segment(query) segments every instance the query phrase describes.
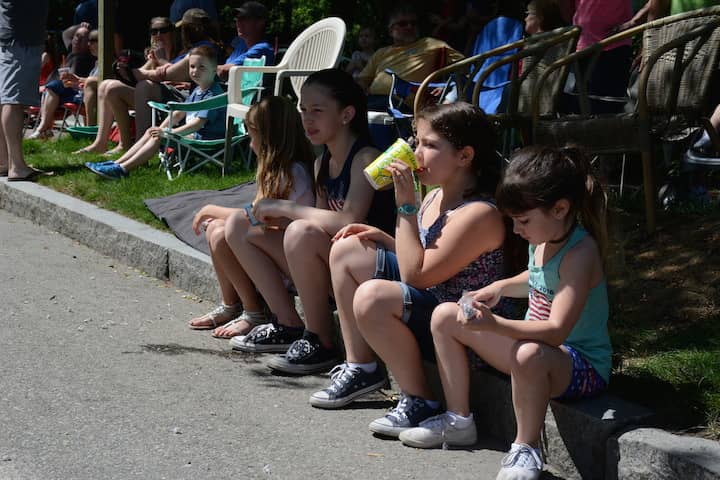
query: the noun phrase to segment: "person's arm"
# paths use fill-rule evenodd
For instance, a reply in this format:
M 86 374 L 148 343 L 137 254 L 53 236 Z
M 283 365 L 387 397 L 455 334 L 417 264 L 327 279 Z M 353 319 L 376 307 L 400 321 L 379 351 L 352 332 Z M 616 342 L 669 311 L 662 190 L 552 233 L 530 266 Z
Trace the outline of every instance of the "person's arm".
M 187 56 L 181 60 L 173 64 L 165 64 L 155 69 L 149 70 L 151 69 L 140 68 L 133 70 L 136 80 L 150 80 L 156 82 L 172 81 L 173 82 L 186 82 L 190 81 L 188 71 L 188 66 L 189 60 Z
M 602 280 L 602 267 L 596 244 L 589 237 L 566 253 L 560 266 L 560 282 L 552 302 L 549 318 L 545 320 L 533 321 L 518 321 L 506 319 L 498 315 L 494 315 L 486 305 L 476 305 L 478 313 L 475 319 L 468 321 L 465 326 L 472 329 L 485 330 L 508 337 L 520 340 L 535 340 L 557 347 L 565 341 L 582 313 L 591 289 Z
M 195 117 L 188 121 L 183 124 L 177 127 L 172 128 L 171 133 L 178 135 L 185 135 L 196 132 L 203 128 L 207 121 L 207 118 Z M 185 112 L 173 112 L 176 113 L 180 113 L 185 117 Z
M 211 221 L 217 219 L 227 219 L 232 214 L 241 209 L 220 206 L 212 204 L 208 204 L 201 208 L 194 216 L 192 224 L 192 228 L 195 234 L 198 235 L 204 222 L 205 226 Z
M 351 183 L 342 211 L 334 211 L 327 209 L 300 205 L 286 200 L 262 199 L 254 206 L 253 214 L 263 222 L 263 218 L 284 217 L 294 220 L 299 219 L 309 220 L 317 224 L 330 235 L 334 234 L 347 224 L 364 221 L 367 216 L 375 192 L 365 177 L 362 170 L 380 153 L 374 148 L 366 147 L 356 154 L 351 167 Z M 319 196 L 318 201 L 318 207 L 328 206 L 326 200 Z

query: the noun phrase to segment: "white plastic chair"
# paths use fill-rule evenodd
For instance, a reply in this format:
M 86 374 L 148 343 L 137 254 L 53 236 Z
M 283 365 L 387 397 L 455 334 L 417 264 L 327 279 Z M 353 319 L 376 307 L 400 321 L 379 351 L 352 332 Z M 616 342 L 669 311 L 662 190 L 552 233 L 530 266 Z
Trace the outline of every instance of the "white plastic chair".
M 346 25 L 342 19 L 335 17 L 329 17 L 313 24 L 306 29 L 291 43 L 279 64 L 273 66 L 253 67 L 244 65 L 232 67 L 229 73 L 227 117 L 244 118 L 250 106 L 242 104 L 241 78 L 244 72 L 259 72 L 275 75 L 274 95 L 279 95 L 284 78 L 289 78 L 295 94 L 299 99 L 301 87 L 308 75 L 322 69 L 331 68 L 336 66 L 340 58 L 346 32 Z

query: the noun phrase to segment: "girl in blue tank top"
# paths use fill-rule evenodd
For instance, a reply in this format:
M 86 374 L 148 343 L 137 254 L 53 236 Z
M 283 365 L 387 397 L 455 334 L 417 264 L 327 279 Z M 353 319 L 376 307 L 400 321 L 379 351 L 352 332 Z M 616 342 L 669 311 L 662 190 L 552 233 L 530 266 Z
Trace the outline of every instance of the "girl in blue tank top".
M 544 467 L 537 447 L 550 398 L 574 399 L 594 395 L 605 389 L 610 375 L 611 346 L 607 329 L 608 305 L 603 259 L 607 238 L 605 226 L 606 197 L 585 156 L 575 149 L 558 149 L 537 146 L 524 149 L 515 154 L 497 191 L 498 206 L 513 219 L 514 231 L 530 243 L 528 269 L 515 277 L 500 280 L 471 294 L 465 303 L 440 305 L 433 315 L 433 334 L 448 411 L 401 435 L 402 442 L 415 447 L 435 447 L 443 444 L 466 445 L 475 440 L 475 427 L 469 410 L 467 361 L 459 353 L 467 345 L 495 368 L 511 376 L 517 424 L 517 434 L 510 451 L 503 460 L 498 479 L 538 479 Z M 529 308 L 524 321 L 510 320 L 489 311 L 503 297 L 521 298 L 529 295 Z

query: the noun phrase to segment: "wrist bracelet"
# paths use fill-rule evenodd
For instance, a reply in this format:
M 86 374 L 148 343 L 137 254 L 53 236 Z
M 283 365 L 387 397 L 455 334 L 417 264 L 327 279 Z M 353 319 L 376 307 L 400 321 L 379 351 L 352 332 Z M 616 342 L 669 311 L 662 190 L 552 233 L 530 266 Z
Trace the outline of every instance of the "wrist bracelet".
M 412 216 L 412 215 L 416 215 L 418 211 L 418 208 L 416 204 L 411 204 L 407 203 L 400 205 L 397 209 L 397 213 L 401 215 Z

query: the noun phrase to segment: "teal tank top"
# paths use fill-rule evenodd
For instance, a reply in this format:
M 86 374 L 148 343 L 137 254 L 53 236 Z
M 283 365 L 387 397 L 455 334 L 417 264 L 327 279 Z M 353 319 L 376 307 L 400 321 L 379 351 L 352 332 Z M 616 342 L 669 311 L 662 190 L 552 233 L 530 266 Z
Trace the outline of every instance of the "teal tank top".
M 604 278 L 597 286 L 591 289 L 580 317 L 564 343 L 578 351 L 595 369 L 607 383 L 610 375 L 612 349 L 607 327 L 609 308 L 606 279 Z M 589 233 L 578 224 L 564 246 L 542 267 L 535 266 L 534 261 L 535 246 L 530 244 L 528 265 L 529 279 L 529 307 L 525 317 L 526 320 L 548 320 L 551 304 L 560 281 L 559 268 L 566 253 L 583 239 Z

